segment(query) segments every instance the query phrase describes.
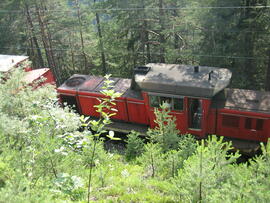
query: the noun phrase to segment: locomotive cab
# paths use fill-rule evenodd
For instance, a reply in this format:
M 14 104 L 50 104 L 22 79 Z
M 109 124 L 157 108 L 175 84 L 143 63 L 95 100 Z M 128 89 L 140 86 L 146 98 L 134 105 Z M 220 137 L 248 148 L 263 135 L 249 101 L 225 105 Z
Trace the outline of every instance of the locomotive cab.
M 158 107 L 164 102 L 168 103 L 171 113 L 176 119 L 176 124 L 181 133 L 190 133 L 202 137 L 206 136 L 208 128 L 207 124 L 209 117 L 210 107 L 212 98 L 226 87 L 230 82 L 231 76 L 231 72 L 227 69 L 202 66 L 192 66 L 173 64 L 161 64 L 151 63 L 146 65 L 146 67 L 150 67 L 148 71 L 140 74 L 135 74 L 135 81 L 137 86 L 143 93 L 147 108 L 147 112 L 150 119 L 150 126 L 155 127 L 154 119 L 155 121 L 154 108 Z

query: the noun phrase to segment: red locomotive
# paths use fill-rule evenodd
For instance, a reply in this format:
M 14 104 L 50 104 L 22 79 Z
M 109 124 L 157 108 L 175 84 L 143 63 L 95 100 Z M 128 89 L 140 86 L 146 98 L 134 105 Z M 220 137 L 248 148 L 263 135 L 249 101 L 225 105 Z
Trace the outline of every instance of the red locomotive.
M 232 74 L 228 69 L 202 66 L 192 66 L 172 64 L 158 64 L 150 63 L 143 67 L 134 68 L 134 75 L 132 79 L 112 78 L 114 82 L 114 90 L 123 94 L 116 102 L 116 108 L 119 112 L 112 118 L 124 127 L 124 123 L 132 123 L 132 126 L 138 126 L 137 124 L 153 127 L 155 126 L 154 119 L 155 119 L 154 108 L 165 102 L 170 105 L 171 114 L 176 117 L 177 127 L 181 133 L 190 133 L 202 138 L 209 134 L 215 134 L 226 137 L 244 140 L 266 142 L 270 136 L 270 93 L 257 91 L 238 89 L 233 89 L 225 88 L 229 85 Z M 98 117 L 99 115 L 95 110 L 95 105 L 99 103 L 98 98 L 102 97 L 100 91 L 104 81 L 103 77 L 75 74 L 62 85 L 57 90 L 60 100 L 74 106 L 79 113 L 84 115 Z

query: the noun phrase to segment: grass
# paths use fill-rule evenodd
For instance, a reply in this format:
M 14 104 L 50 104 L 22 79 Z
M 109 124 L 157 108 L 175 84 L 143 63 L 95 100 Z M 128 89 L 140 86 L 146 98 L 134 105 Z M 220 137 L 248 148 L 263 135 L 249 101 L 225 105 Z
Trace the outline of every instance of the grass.
M 123 161 L 121 162 L 118 158 L 110 163 L 110 168 L 106 174 L 105 186 L 101 187 L 95 187 L 93 190 L 91 199 L 97 202 L 174 202 L 173 197 L 168 193 L 164 193 L 168 187 L 172 187 L 169 182 L 151 178 L 144 177 L 144 168 L 141 166 Z M 100 185 L 98 182 L 99 171 L 98 169 L 94 171 L 95 186 Z

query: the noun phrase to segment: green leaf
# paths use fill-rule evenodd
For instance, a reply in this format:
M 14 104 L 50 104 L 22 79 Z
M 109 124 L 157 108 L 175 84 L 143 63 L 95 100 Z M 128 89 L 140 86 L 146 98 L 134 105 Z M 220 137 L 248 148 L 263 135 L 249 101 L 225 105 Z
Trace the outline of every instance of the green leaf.
M 106 136 L 112 140 L 121 140 L 121 138 L 118 138 L 114 137 L 114 131 L 109 131 L 109 134 Z

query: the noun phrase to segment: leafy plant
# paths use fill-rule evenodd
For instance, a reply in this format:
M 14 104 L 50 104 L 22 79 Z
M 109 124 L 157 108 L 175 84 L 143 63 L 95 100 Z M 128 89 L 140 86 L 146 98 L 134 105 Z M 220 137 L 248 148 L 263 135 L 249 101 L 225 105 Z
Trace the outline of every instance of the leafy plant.
M 170 150 L 163 154 L 162 157 L 162 161 L 160 161 L 160 163 L 161 177 L 164 179 L 172 178 L 176 176 L 179 169 L 183 167 L 183 163 L 184 159 L 181 155 L 181 151 L 175 150 Z
M 96 129 L 100 133 L 92 132 L 88 129 L 81 131 L 77 128 L 81 125 L 80 117 L 67 108 L 61 108 L 55 103 L 56 97 L 54 89 L 50 86 L 39 88 L 34 91 L 29 88 L 23 88 L 18 92 L 13 92 L 20 86 L 19 81 L 22 74 L 17 69 L 6 83 L 0 83 L 0 202 L 8 202 L 12 203 L 23 202 L 59 202 L 82 201 L 89 195 L 90 201 L 105 202 L 218 202 L 269 202 L 270 196 L 268 191 L 270 186 L 268 180 L 270 176 L 269 163 L 270 145 L 262 145 L 262 153 L 246 163 L 236 163 L 239 153 L 228 153 L 231 149 L 231 144 L 216 136 L 210 136 L 206 141 L 198 142 L 190 135 L 180 135 L 174 149 L 169 149 L 170 144 L 163 145 L 163 137 L 158 133 L 171 132 L 166 130 L 167 124 L 164 118 L 163 127 L 155 132 L 158 137 L 153 137 L 148 144 L 144 145 L 135 132 L 131 133 L 127 145 L 130 155 L 136 155 L 136 161 L 126 162 L 125 157 L 120 154 L 107 153 L 104 149 L 101 133 L 105 133 L 109 138 L 116 140 L 114 133 L 103 131 L 110 119 L 103 113 L 104 118 L 91 122 L 86 118 L 81 118 L 90 129 Z M 89 191 L 89 172 L 91 168 L 91 175 L 91 197 Z M 111 115 L 116 112 L 103 108 L 99 109 Z M 110 105 L 110 109 L 114 107 L 114 102 Z
M 154 111 L 156 118 L 154 122 L 158 125 L 153 129 L 149 129 L 147 133 L 147 134 L 152 142 L 155 142 L 160 144 L 164 152 L 173 149 L 177 149 L 178 147 L 179 136 L 179 132 L 176 127 L 176 118 L 171 115 L 166 103 L 163 103 L 160 107 L 160 109 L 156 108 L 155 109 Z
M 184 167 L 178 170 L 178 175 L 175 179 L 174 183 L 176 187 L 176 190 L 180 198 L 184 201 L 200 201 L 207 202 L 207 199 L 212 190 L 215 190 L 222 187 L 222 183 L 228 178 L 232 175 L 230 171 L 231 164 L 236 163 L 237 158 L 239 158 L 239 153 L 232 154 L 228 153 L 232 148 L 232 143 L 224 142 L 222 137 L 218 137 L 213 135 L 209 137 L 205 142 L 203 139 L 201 145 L 198 145 L 194 154 L 187 159 L 184 163 Z
M 81 178 L 76 176 L 70 176 L 69 174 L 65 173 L 59 173 L 61 174 L 57 174 L 57 176 L 54 181 L 54 185 L 55 189 L 54 188 L 53 192 L 61 192 L 65 194 L 66 195 L 70 196 L 72 200 L 78 200 L 82 199 L 83 195 L 83 183 Z
M 162 149 L 159 144 L 149 143 L 148 142 L 145 146 L 145 150 L 141 157 L 139 157 L 139 162 L 143 164 L 143 165 L 146 170 L 146 177 L 151 176 L 152 178 L 156 177 L 158 172 L 159 172 L 160 163 L 162 160 Z
M 128 161 L 133 160 L 137 157 L 141 155 L 143 153 L 144 149 L 144 144 L 143 140 L 139 137 L 139 133 L 134 131 L 131 131 L 131 133 L 127 135 L 127 139 L 128 138 L 126 147 L 125 156 Z
M 190 134 L 185 134 L 180 136 L 178 144 L 178 151 L 180 152 L 182 159 L 183 160 L 189 159 L 187 158 L 192 155 L 194 155 L 193 154 L 198 146 L 198 144 L 194 136 Z
M 88 202 L 90 202 L 91 183 L 92 179 L 92 172 L 94 163 L 94 159 L 96 151 L 96 147 L 98 142 L 98 138 L 102 135 L 100 134 L 106 133 L 105 126 L 111 123 L 110 117 L 111 117 L 116 114 L 117 110 L 112 107 L 116 105 L 115 100 L 116 98 L 121 96 L 121 94 L 116 92 L 112 89 L 113 85 L 112 86 L 113 81 L 109 79 L 111 75 L 106 75 L 104 85 L 101 92 L 104 96 L 103 98 L 99 99 L 100 103 L 94 107 L 98 108 L 97 109 L 96 111 L 100 114 L 100 118 L 96 121 L 97 120 L 92 120 L 88 121 L 88 118 L 81 117 L 83 124 L 84 127 L 90 127 L 94 132 L 93 136 L 94 138 L 94 143 L 90 160 L 89 164 L 88 189 Z M 110 133 L 106 136 L 112 140 L 120 140 L 120 138 L 115 138 L 113 132 L 108 132 Z

